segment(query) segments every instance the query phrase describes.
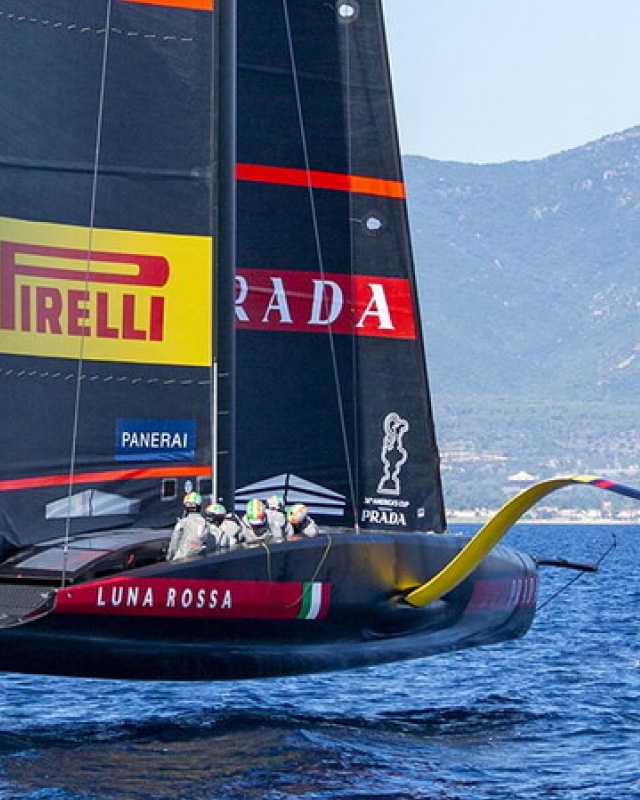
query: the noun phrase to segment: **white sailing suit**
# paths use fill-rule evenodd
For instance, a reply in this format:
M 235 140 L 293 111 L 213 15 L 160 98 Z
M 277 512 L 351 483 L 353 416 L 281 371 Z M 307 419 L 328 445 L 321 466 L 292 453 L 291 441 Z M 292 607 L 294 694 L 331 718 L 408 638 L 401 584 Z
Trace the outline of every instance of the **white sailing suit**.
M 211 533 L 215 537 L 218 549 L 225 550 L 231 549 L 237 546 L 240 540 L 239 536 L 243 527 L 240 520 L 235 514 L 230 513 L 218 524 L 210 523 Z
M 318 524 L 310 517 L 308 515 L 300 525 L 292 525 L 290 523 L 293 532 L 293 536 L 315 537 L 319 532 Z
M 271 508 L 267 508 L 265 512 L 269 528 L 273 541 L 281 541 L 285 540 L 291 536 L 293 531 L 291 526 L 287 521 L 284 513 L 279 510 Z
M 176 522 L 167 554 L 167 560 L 179 560 L 199 555 L 203 555 L 216 549 L 216 541 L 210 530 L 208 523 L 199 513 L 191 513 Z

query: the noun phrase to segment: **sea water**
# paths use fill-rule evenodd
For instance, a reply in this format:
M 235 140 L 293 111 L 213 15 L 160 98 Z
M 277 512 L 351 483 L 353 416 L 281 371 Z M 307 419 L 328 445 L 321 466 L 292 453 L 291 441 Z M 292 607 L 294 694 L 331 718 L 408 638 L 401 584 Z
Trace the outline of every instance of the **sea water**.
M 183 798 L 187 800 L 268 798 L 426 800 L 495 800 L 521 798 L 532 800 L 624 800 L 640 797 L 640 527 L 519 525 L 509 534 L 508 543 L 537 555 L 595 561 L 617 540 L 598 571 L 566 587 L 574 572 L 544 568 L 540 611 L 529 634 L 520 641 L 423 660 L 344 673 L 263 681 L 212 684 L 136 683 L 0 675 L 0 797 L 52 800 Z

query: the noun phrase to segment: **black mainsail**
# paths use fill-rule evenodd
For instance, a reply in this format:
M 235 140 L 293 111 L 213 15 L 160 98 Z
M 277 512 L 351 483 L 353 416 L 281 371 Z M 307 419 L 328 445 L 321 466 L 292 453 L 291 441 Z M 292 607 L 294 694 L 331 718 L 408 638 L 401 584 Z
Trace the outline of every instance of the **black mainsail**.
M 211 461 L 209 389 L 211 298 L 210 254 L 215 198 L 211 183 L 215 154 L 215 30 L 208 2 L 11 1 L 1 16 L 4 106 L 12 110 L 0 124 L 2 273 L 1 339 L 4 417 L 0 493 L 2 536 L 16 544 L 46 539 L 62 531 L 70 514 L 73 533 L 131 523 L 159 525 L 171 522 L 180 476 L 206 481 Z M 380 3 L 323 3 L 242 0 L 238 4 L 238 263 L 235 312 L 238 330 L 237 480 L 241 499 L 283 477 L 288 499 L 305 498 L 324 521 L 362 527 L 441 531 L 444 525 L 437 455 L 430 412 Z M 228 453 L 233 430 L 219 449 Z
M 239 1 L 238 179 L 238 260 L 236 313 L 238 322 L 238 461 L 241 496 L 246 497 L 253 486 L 276 485 L 286 475 L 291 497 L 302 496 L 325 521 L 369 528 L 442 531 L 444 524 L 437 451 L 433 431 L 413 273 L 405 202 L 380 1 L 323 3 L 312 0 L 243 0 Z
M 0 427 L 0 536 L 16 545 L 46 539 L 63 532 L 70 515 L 72 532 L 130 524 L 165 525 L 174 521 L 176 502 L 184 477 L 210 479 L 209 397 L 212 204 L 211 184 L 212 144 L 212 21 L 203 2 L 150 3 L 95 0 L 8 0 L 0 15 L 0 61 L 3 71 L 0 134 L 0 386 L 3 417 Z

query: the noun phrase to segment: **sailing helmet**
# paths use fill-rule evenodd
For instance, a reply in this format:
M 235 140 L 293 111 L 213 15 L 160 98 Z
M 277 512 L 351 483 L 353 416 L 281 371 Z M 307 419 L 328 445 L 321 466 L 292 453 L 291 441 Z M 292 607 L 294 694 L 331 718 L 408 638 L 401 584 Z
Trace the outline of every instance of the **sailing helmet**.
M 271 510 L 280 511 L 284 511 L 284 500 L 282 496 L 275 494 L 268 497 L 266 503 L 267 508 Z
M 299 525 L 303 524 L 307 517 L 308 511 L 307 506 L 303 504 L 296 504 L 288 509 L 287 517 L 289 522 L 293 525 Z
M 202 498 L 200 494 L 192 491 L 186 494 L 184 498 L 183 503 L 184 509 L 188 512 L 194 512 L 200 511 L 202 504 Z
M 220 524 L 226 517 L 226 507 L 220 503 L 211 503 L 205 508 L 203 516 L 204 516 L 206 520 L 215 524 Z
M 261 499 L 253 499 L 247 504 L 246 513 L 246 521 L 253 527 L 261 527 L 266 521 L 265 506 Z

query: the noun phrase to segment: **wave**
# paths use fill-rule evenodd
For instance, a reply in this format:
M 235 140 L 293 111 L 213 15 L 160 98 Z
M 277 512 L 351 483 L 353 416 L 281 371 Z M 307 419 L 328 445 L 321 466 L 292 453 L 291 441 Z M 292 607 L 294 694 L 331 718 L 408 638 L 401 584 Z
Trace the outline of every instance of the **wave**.
M 421 737 L 466 736 L 528 725 L 553 718 L 554 714 L 534 712 L 521 701 L 495 696 L 483 700 L 479 705 L 386 710 L 369 714 L 324 713 L 320 714 L 294 712 L 291 708 L 238 708 L 234 709 L 204 708 L 195 712 L 176 714 L 156 714 L 144 719 L 125 719 L 73 722 L 53 720 L 47 724 L 26 725 L 18 731 L 0 731 L 0 752 L 11 753 L 33 749 L 72 748 L 79 744 L 133 742 L 182 742 L 208 739 L 223 735 L 253 735 L 262 729 L 284 733 L 289 731 L 342 729 L 346 731 L 371 730 L 377 733 L 410 734 Z

